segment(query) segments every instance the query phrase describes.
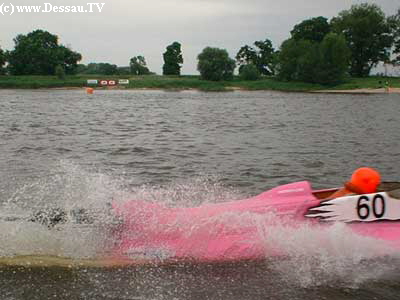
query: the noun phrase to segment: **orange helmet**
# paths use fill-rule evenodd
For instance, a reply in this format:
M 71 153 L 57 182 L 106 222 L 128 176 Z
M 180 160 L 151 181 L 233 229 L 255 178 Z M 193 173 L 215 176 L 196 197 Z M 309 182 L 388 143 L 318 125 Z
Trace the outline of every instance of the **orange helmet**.
M 378 187 L 381 182 L 381 176 L 378 171 L 368 167 L 363 167 L 358 169 L 352 174 L 352 176 L 350 182 L 351 185 L 355 187 L 360 191 L 365 194 L 372 193 L 376 192 Z

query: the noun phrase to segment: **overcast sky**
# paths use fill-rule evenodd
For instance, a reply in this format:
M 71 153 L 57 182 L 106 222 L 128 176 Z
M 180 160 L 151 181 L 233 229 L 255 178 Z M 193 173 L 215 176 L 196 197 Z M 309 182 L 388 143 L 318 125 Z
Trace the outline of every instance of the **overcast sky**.
M 178 41 L 182 44 L 184 57 L 183 74 L 196 74 L 196 57 L 205 46 L 225 48 L 233 58 L 240 47 L 258 40 L 271 39 L 275 48 L 279 48 L 282 41 L 289 37 L 290 31 L 295 24 L 312 17 L 323 16 L 329 19 L 343 10 L 349 9 L 351 5 L 366 2 L 378 4 L 388 16 L 394 14 L 400 6 L 400 2 L 395 0 L 360 1 L 342 0 L 197 0 L 90 0 L 89 2 L 105 3 L 102 12 L 90 13 L 16 13 L 12 15 L 0 15 L 0 48 L 11 50 L 14 46 L 13 39 L 19 33 L 27 33 L 36 29 L 43 29 L 59 36 L 61 43 L 83 54 L 83 63 L 96 62 L 108 62 L 123 66 L 128 65 L 131 57 L 138 55 L 144 55 L 151 70 L 160 74 L 163 62 L 162 55 L 166 46 L 174 41 Z M 15 5 L 43 5 L 47 2 L 53 5 L 86 5 L 87 1 L 67 0 L 6 0 Z

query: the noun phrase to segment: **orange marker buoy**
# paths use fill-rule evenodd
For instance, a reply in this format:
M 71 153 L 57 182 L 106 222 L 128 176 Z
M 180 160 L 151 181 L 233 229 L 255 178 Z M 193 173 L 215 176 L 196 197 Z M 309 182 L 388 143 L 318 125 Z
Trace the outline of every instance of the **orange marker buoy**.
M 353 174 L 349 183 L 364 193 L 372 193 L 376 192 L 377 188 L 381 181 L 381 177 L 378 171 L 368 167 L 364 167 L 357 169 Z
M 86 88 L 86 93 L 89 94 L 93 94 L 94 93 L 94 89 L 92 88 Z

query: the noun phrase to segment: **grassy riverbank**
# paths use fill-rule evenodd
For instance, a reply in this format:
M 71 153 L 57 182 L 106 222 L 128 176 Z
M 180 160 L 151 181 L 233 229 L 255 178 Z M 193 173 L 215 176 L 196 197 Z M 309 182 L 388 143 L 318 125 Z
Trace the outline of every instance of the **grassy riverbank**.
M 90 75 L 78 75 L 74 76 L 67 76 L 63 81 L 54 76 L 0 76 L 0 88 L 21 89 L 54 88 L 77 88 L 87 86 L 86 79 L 129 79 L 131 84 L 120 88 L 139 89 L 162 89 L 171 90 L 196 89 L 206 91 L 224 91 L 237 89 L 252 90 L 306 91 L 331 90 L 374 89 L 382 88 L 385 81 L 388 81 L 390 86 L 400 88 L 400 78 L 385 78 L 379 77 L 357 78 L 353 78 L 342 84 L 328 87 L 319 85 L 299 82 L 283 82 L 269 77 L 254 81 L 245 81 L 241 80 L 237 77 L 232 81 L 228 81 L 214 82 L 202 80 L 197 76 L 161 76 L 157 75 L 143 76 L 112 76 Z

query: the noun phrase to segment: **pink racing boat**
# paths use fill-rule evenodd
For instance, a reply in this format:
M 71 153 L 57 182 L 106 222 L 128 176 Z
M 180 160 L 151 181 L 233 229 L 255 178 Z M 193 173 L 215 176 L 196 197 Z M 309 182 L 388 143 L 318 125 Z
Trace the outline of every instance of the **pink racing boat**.
M 400 216 L 399 183 L 383 183 L 379 193 L 347 196 L 333 199 L 328 198 L 338 189 L 321 190 L 313 191 L 309 182 L 304 181 L 280 186 L 249 199 L 213 204 L 205 204 L 197 207 L 185 208 L 169 208 L 156 203 L 140 201 L 129 201 L 113 204 L 114 212 L 123 220 L 119 232 L 119 243 L 113 251 L 115 259 L 132 263 L 160 263 L 178 261 L 213 262 L 222 262 L 242 260 L 254 260 L 286 254 L 272 243 L 268 243 L 267 231 L 278 227 L 287 226 L 295 228 L 304 225 L 324 228 L 338 222 L 342 222 L 358 235 L 378 240 L 392 249 L 400 250 Z

